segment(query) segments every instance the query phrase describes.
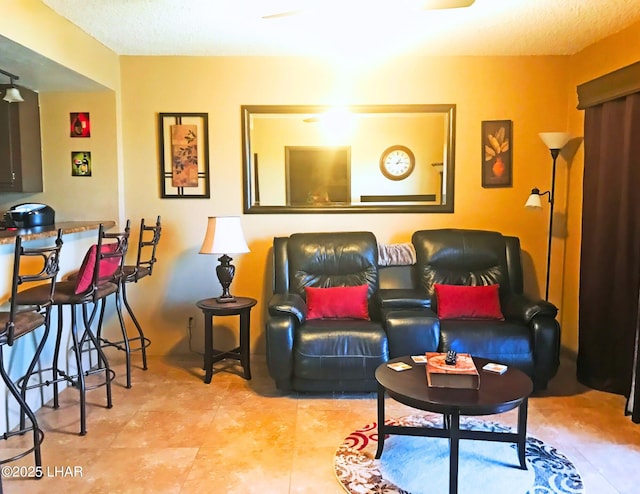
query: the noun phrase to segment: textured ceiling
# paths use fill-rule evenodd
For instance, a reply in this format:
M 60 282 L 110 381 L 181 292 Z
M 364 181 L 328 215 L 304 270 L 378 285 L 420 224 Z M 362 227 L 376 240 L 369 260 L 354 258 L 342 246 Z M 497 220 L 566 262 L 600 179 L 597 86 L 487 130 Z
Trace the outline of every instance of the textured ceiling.
M 427 10 L 422 7 L 431 0 L 41 0 L 55 11 L 119 54 L 127 55 L 327 55 L 375 52 L 379 54 L 470 55 L 569 55 L 640 20 L 640 0 L 476 0 L 471 7 L 445 10 Z M 292 11 L 297 14 L 268 19 L 263 16 Z
M 569 55 L 640 20 L 640 0 L 476 0 L 471 7 L 445 10 L 427 10 L 423 8 L 428 2 L 449 2 L 458 0 L 42 0 L 42 2 L 117 53 L 123 55 L 254 55 L 258 56 L 317 55 L 343 56 L 350 61 L 401 55 Z M 93 91 L 103 89 L 100 85 L 0 35 L 0 67 L 20 76 L 18 84 L 37 91 Z M 292 11 L 297 14 L 267 19 L 262 17 Z M 0 83 L 10 82 L 2 76 Z

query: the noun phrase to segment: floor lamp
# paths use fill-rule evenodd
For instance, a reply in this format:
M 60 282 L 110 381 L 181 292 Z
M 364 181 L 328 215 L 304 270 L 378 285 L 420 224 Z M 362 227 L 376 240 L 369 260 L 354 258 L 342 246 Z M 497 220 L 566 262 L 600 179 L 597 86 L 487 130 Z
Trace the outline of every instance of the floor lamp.
M 524 207 L 535 209 L 542 209 L 541 196 L 547 195 L 548 201 L 550 205 L 549 217 L 548 238 L 546 266 L 545 299 L 547 302 L 549 297 L 551 247 L 553 227 L 553 222 L 555 190 L 556 162 L 558 156 L 563 147 L 567 144 L 571 137 L 570 133 L 560 132 L 547 132 L 538 134 L 549 149 L 553 160 L 551 187 L 551 191 L 540 192 L 539 188 L 533 188 L 527 201 Z

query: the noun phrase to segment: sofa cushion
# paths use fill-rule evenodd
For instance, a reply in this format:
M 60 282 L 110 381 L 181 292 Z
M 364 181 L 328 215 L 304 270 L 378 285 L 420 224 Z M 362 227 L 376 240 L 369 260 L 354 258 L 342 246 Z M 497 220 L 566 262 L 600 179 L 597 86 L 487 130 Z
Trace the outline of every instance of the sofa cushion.
M 377 322 L 362 320 L 336 320 L 317 319 L 308 321 L 295 332 L 293 348 L 293 374 L 299 378 L 321 380 L 350 380 L 371 379 L 379 365 L 388 360 L 388 347 L 386 335 L 381 325 Z
M 501 311 L 499 295 L 499 285 L 473 286 L 451 285 L 435 284 L 435 288 L 437 311 L 439 319 L 492 319 L 503 320 L 504 317 Z
M 474 356 L 486 358 L 493 361 L 509 365 L 515 365 L 531 376 L 533 372 L 533 344 L 530 331 L 527 325 L 509 321 L 485 320 L 440 320 L 440 346 L 439 351 L 444 352 L 454 350 L 459 353 L 469 353 Z
M 314 319 L 335 319 L 339 318 L 360 319 L 370 320 L 368 308 L 368 285 L 360 285 L 356 286 L 348 286 L 323 288 L 305 287 L 305 292 L 307 307 L 307 320 Z

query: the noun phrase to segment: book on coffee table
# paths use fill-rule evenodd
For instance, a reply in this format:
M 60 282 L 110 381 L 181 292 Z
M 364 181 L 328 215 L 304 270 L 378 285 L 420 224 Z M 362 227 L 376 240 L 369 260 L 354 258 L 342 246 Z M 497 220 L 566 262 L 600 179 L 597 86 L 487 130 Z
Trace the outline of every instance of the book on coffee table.
M 456 363 L 452 365 L 445 363 L 446 353 L 430 352 L 426 353 L 427 362 L 426 369 L 428 386 L 433 387 L 469 389 L 479 389 L 480 377 L 470 354 L 461 353 L 457 354 Z

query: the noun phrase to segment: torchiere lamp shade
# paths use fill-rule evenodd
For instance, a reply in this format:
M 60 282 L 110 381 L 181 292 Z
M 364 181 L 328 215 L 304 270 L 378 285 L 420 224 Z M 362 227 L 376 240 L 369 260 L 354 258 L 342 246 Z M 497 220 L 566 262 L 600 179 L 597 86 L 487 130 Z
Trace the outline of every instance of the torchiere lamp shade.
M 564 132 L 543 132 L 538 134 L 545 144 L 550 150 L 557 149 L 559 150 L 563 148 L 571 138 L 571 134 Z
M 227 217 L 209 217 L 206 234 L 200 250 L 200 254 L 218 254 L 222 256 L 217 259 L 221 262 L 216 268 L 217 277 L 223 289 L 222 295 L 217 298 L 218 302 L 232 302 L 236 300 L 230 293 L 229 288 L 234 277 L 236 267 L 229 263 L 233 259 L 227 254 L 235 254 L 246 253 L 250 251 L 245 240 L 240 221 L 240 217 L 234 216 Z

